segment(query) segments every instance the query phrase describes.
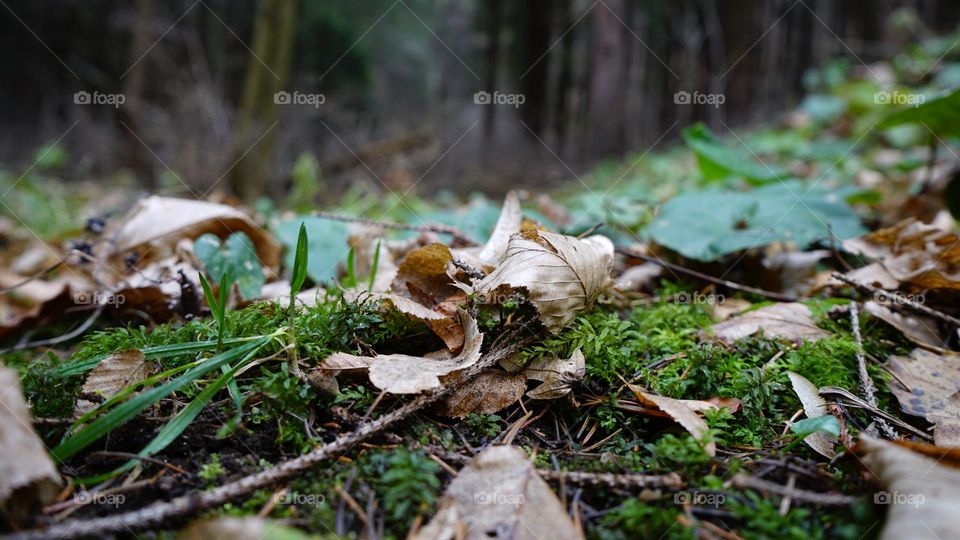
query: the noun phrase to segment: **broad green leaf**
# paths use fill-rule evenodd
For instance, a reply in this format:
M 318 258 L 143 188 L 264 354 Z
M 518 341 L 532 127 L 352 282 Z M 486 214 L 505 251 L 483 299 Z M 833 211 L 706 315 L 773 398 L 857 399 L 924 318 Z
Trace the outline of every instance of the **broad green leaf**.
M 313 281 L 331 284 L 337 276 L 337 269 L 340 262 L 345 260 L 348 252 L 348 228 L 347 223 L 309 216 L 297 218 L 281 224 L 277 230 L 277 236 L 285 249 L 284 261 L 287 268 L 293 269 L 295 265 L 297 244 L 299 239 L 299 232 L 302 224 L 308 237 L 306 273 Z
M 832 415 L 826 415 L 803 419 L 792 424 L 791 430 L 802 438 L 812 434 L 822 432 L 836 437 L 840 435 L 840 427 L 836 418 Z
M 907 106 L 890 113 L 878 124 L 879 128 L 884 129 L 907 124 L 919 124 L 924 125 L 940 137 L 960 136 L 960 88 L 945 95 L 930 99 L 926 99 L 923 103 L 916 106 Z
M 646 229 L 646 234 L 656 242 L 692 259 L 710 261 L 740 250 L 763 246 L 778 241 L 792 241 L 802 250 L 818 239 L 829 238 L 831 232 L 841 239 L 856 237 L 866 232 L 856 215 L 838 191 L 811 187 L 805 182 L 794 180 L 762 187 L 746 192 L 712 189 L 679 195 L 662 206 L 658 216 Z
M 249 237 L 242 232 L 238 231 L 230 235 L 222 246 L 219 238 L 212 234 L 205 234 L 196 239 L 194 246 L 194 252 L 210 276 L 221 276 L 224 272 L 228 273 L 237 284 L 242 298 L 249 299 L 259 297 L 265 280 L 261 264 L 257 256 L 255 247 Z
M 757 184 L 764 184 L 789 177 L 789 173 L 778 166 L 760 163 L 752 156 L 747 148 L 739 147 L 731 147 L 723 144 L 702 124 L 697 124 L 684 130 L 683 136 L 686 143 L 695 154 L 703 177 L 707 180 L 717 180 L 732 177 L 741 177 L 749 182 Z

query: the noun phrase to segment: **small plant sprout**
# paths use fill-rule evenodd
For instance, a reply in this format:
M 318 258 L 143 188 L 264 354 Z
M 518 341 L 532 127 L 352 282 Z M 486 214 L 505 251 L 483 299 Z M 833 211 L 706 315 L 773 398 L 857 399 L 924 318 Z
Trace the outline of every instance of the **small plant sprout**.
M 225 321 L 226 305 L 232 285 L 231 277 L 228 272 L 224 272 L 221 277 L 219 284 L 218 296 L 214 294 L 211 286 L 202 273 L 199 274 L 199 279 L 204 292 L 205 299 L 217 324 L 218 333 L 216 353 L 220 353 L 222 349 L 223 337 L 225 330 Z
M 308 239 L 305 224 L 301 223 L 299 232 L 291 278 L 289 303 L 288 308 L 288 322 L 291 344 L 291 373 L 299 373 L 297 348 L 296 339 L 295 316 L 296 296 L 300 291 L 305 281 L 307 273 L 308 255 Z

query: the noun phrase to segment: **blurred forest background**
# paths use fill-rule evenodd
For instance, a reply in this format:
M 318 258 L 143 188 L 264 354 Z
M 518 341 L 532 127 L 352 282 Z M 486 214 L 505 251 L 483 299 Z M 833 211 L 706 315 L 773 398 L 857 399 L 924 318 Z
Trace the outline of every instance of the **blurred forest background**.
M 71 156 L 61 175 L 69 180 L 122 176 L 150 190 L 167 191 L 184 183 L 201 193 L 220 190 L 247 198 L 288 193 L 297 170 L 323 179 L 318 199 L 333 198 L 349 186 L 427 193 L 443 189 L 463 193 L 481 189 L 493 197 L 514 186 L 539 187 L 571 178 L 605 159 L 675 141 L 684 127 L 701 120 L 718 132 L 785 114 L 821 82 L 807 75 L 830 59 L 847 58 L 853 67 L 887 57 L 910 42 L 955 29 L 960 16 L 960 3 L 948 0 L 648 0 L 459 0 L 352 0 L 348 1 L 276 0 L 5 0 L 0 15 L 0 74 L 5 82 L 0 93 L 0 162 L 12 168 L 30 167 L 38 147 L 54 142 Z M 676 104 L 674 94 L 681 91 L 725 95 L 724 106 Z M 521 105 L 479 105 L 474 98 L 481 91 L 523 96 Z M 119 106 L 77 103 L 76 92 L 124 96 Z M 277 104 L 276 92 L 314 96 L 314 103 Z

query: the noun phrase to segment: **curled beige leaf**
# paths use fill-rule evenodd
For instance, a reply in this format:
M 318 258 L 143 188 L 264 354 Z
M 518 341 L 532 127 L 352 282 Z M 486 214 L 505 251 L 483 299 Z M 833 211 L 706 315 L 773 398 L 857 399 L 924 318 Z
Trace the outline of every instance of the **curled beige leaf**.
M 717 405 L 704 401 L 675 399 L 648 393 L 638 386 L 628 384 L 628 388 L 633 392 L 638 401 L 647 406 L 655 407 L 669 416 L 691 434 L 694 438 L 702 443 L 706 441 L 709 431 L 709 426 L 696 412 L 708 409 L 716 409 Z M 716 453 L 716 442 L 709 441 L 704 444 L 704 450 L 709 456 L 714 457 Z
M 803 407 L 805 415 L 809 418 L 819 417 L 828 414 L 826 402 L 819 394 L 819 389 L 811 382 L 800 374 L 791 371 L 787 371 L 791 384 Z M 822 432 L 815 432 L 805 437 L 804 442 L 814 450 L 828 459 L 835 457 L 834 445 L 836 438 Z
M 510 446 L 491 446 L 475 457 L 451 482 L 446 491 L 437 514 L 428 524 L 410 536 L 415 540 L 488 540 L 492 538 L 511 538 L 517 540 L 575 540 L 583 537 L 581 532 L 576 528 L 559 500 L 546 483 L 538 474 L 523 450 Z
M 520 231 L 522 222 L 522 213 L 519 198 L 515 191 L 510 191 L 506 197 L 499 217 L 489 239 L 483 246 L 453 250 L 454 257 L 463 260 L 469 264 L 483 270 L 491 269 L 497 265 L 505 254 L 511 237 Z
M 59 490 L 61 479 L 43 444 L 32 427 L 30 414 L 21 390 L 17 372 L 0 364 L 0 457 L 0 510 L 17 519 L 27 516 L 41 506 L 52 502 Z
M 494 271 L 474 286 L 473 290 L 486 302 L 497 303 L 497 297 L 505 289 L 525 289 L 529 301 L 536 307 L 540 319 L 548 330 L 555 333 L 571 322 L 579 313 L 589 308 L 600 295 L 612 285 L 611 275 L 614 251 L 612 242 L 605 237 L 597 235 L 584 239 L 543 231 L 534 231 L 535 239 L 531 240 L 519 233 L 511 238 L 504 258 Z
M 557 399 L 566 395 L 570 392 L 573 384 L 582 380 L 585 375 L 585 359 L 582 352 L 578 347 L 569 358 L 549 357 L 536 360 L 529 365 L 524 372 L 527 378 L 533 380 L 540 381 L 543 383 L 527 393 L 530 398 L 541 400 Z
M 95 395 L 105 400 L 111 397 L 127 387 L 148 377 L 153 371 L 153 364 L 146 362 L 143 351 L 135 349 L 116 351 L 95 366 L 89 373 L 80 395 Z M 97 405 L 86 399 L 80 398 L 77 403 L 77 410 L 81 412 L 87 412 Z
M 856 449 L 863 463 L 882 489 L 874 493 L 873 502 L 887 506 L 886 521 L 880 534 L 880 540 L 942 540 L 960 537 L 960 522 L 956 518 L 957 509 L 960 505 L 960 471 L 943 465 L 935 460 L 888 441 L 862 436 Z
M 796 342 L 807 340 L 814 341 L 828 337 L 830 334 L 816 325 L 807 306 L 801 303 L 779 303 L 754 310 L 713 325 L 712 328 L 714 335 L 726 342 L 731 343 L 739 339 L 753 335 L 763 330 L 765 336 L 769 338 L 781 338 Z

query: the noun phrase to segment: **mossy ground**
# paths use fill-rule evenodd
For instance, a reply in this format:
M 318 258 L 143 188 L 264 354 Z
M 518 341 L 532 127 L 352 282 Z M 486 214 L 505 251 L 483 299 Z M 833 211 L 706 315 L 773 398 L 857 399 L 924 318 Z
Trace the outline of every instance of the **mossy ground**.
M 535 454 L 537 466 L 568 470 L 622 473 L 679 473 L 687 484 L 684 493 L 712 494 L 713 505 L 684 506 L 676 493 L 566 486 L 564 501 L 579 500 L 588 536 L 595 538 L 694 538 L 703 521 L 735 532 L 745 538 L 859 538 L 876 530 L 877 513 L 857 467 L 847 459 L 828 464 L 784 428 L 801 406 L 784 372 L 797 371 L 819 386 L 837 386 L 857 392 L 855 345 L 847 316 L 830 317 L 833 300 L 812 305 L 831 338 L 799 346 L 755 336 L 730 346 L 714 341 L 705 331 L 713 321 L 707 307 L 662 301 L 623 311 L 606 305 L 578 317 L 570 327 L 523 350 L 523 358 L 568 354 L 580 347 L 587 359 L 587 376 L 567 400 L 525 403 L 526 408 L 545 413 L 512 441 Z M 428 413 L 416 415 L 397 431 L 385 433 L 322 468 L 293 481 L 269 515 L 288 519 L 314 533 L 358 535 L 368 526 L 392 538 L 402 538 L 417 516 L 429 517 L 451 474 L 438 462 L 472 455 L 477 449 L 496 441 L 524 411 L 516 404 L 495 415 L 473 415 L 459 422 Z M 224 392 L 178 440 L 156 457 L 187 470 L 130 496 L 125 510 L 193 488 L 205 488 L 250 474 L 280 460 L 299 455 L 357 426 L 365 416 L 388 412 L 402 400 L 386 397 L 370 412 L 378 394 L 363 380 L 342 380 L 339 395 L 322 392 L 291 375 L 281 353 L 245 374 L 237 380 L 243 397 L 243 426 L 224 439 L 220 429 L 235 413 L 235 403 Z M 118 350 L 215 339 L 216 327 L 209 318 L 151 328 L 112 328 L 89 335 L 65 361 L 50 354 L 11 353 L 1 359 L 22 371 L 25 390 L 36 417 L 70 418 L 84 375 L 66 373 L 66 367 Z M 298 356 L 315 361 L 333 352 L 424 352 L 441 346 L 425 326 L 399 315 L 388 315 L 370 304 L 353 304 L 335 297 L 296 314 Z M 670 420 L 637 414 L 622 405 L 632 399 L 624 379 L 669 397 L 689 399 L 728 397 L 742 400 L 742 410 L 731 414 L 723 410 L 705 415 L 719 451 L 712 460 L 697 441 Z M 117 465 L 97 455 L 97 450 L 136 452 L 172 412 L 199 392 L 194 384 L 161 403 L 135 426 L 127 426 L 69 461 L 62 470 L 80 476 L 99 474 Z M 769 480 L 785 483 L 789 474 L 796 474 L 796 486 L 817 491 L 837 491 L 861 497 L 852 508 L 795 503 L 781 516 L 779 498 L 732 487 L 726 482 L 737 473 L 764 473 Z M 228 313 L 227 338 L 267 334 L 286 323 L 286 312 L 273 304 L 258 304 Z M 906 350 L 908 345 L 881 326 L 862 326 L 868 353 Z M 273 491 L 262 491 L 213 513 L 254 514 L 271 501 Z M 884 408 L 891 406 L 884 373 L 871 368 Z M 49 445 L 58 442 L 64 428 L 44 425 L 40 430 Z M 196 359 L 193 353 L 162 359 L 164 369 Z M 863 427 L 867 418 L 849 410 L 846 425 L 853 431 Z M 347 495 L 366 512 L 366 525 L 345 502 Z M 504 329 L 490 319 L 484 325 L 491 336 Z M 281 352 L 273 344 L 261 356 Z M 157 473 L 157 466 L 146 465 L 148 475 Z M 100 510 L 86 507 L 79 512 L 94 514 Z

